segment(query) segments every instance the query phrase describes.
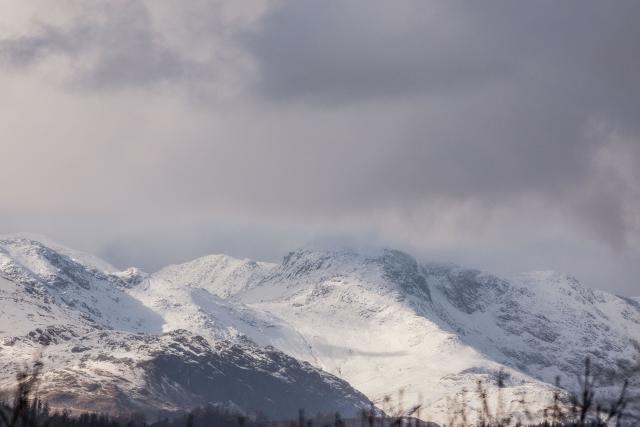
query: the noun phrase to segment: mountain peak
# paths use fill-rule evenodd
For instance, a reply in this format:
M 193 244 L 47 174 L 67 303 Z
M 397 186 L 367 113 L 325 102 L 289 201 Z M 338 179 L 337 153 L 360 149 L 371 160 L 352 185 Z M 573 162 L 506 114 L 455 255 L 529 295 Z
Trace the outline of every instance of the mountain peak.
M 30 248 L 35 252 L 45 250 L 57 252 L 59 254 L 64 255 L 78 263 L 96 270 L 109 273 L 119 271 L 114 266 L 102 259 L 88 253 L 76 250 L 60 244 L 45 236 L 31 233 L 16 233 L 10 234 L 0 235 L 0 246 L 9 246 L 26 250 Z
M 263 262 L 258 262 L 248 259 L 240 259 L 220 254 L 203 256 L 182 264 L 172 265 L 164 268 L 153 274 L 154 278 L 163 282 L 174 283 L 193 288 L 203 288 L 219 297 L 228 297 L 235 294 L 246 287 L 261 280 L 276 265 Z
M 73 285 L 88 289 L 95 280 L 106 281 L 117 281 L 117 277 L 111 274 L 116 271 L 102 270 L 103 265 L 109 266 L 93 257 L 72 250 L 50 242 L 44 242 L 25 235 L 0 236 L 0 255 L 3 259 L 4 267 L 0 270 L 0 274 L 4 274 L 23 283 L 32 283 L 34 280 L 45 285 L 62 288 Z
M 418 263 L 413 257 L 405 252 L 391 248 L 384 248 L 362 251 L 358 251 L 351 248 L 322 249 L 300 248 L 286 254 L 283 258 L 281 265 L 284 268 L 301 268 L 301 273 L 308 271 L 327 269 L 333 267 L 338 267 L 347 264 L 372 265 L 377 265 L 381 266 L 385 264 L 399 266 L 401 265 L 406 267 L 417 268 Z
M 326 250 L 304 249 L 298 249 L 288 253 L 283 259 L 280 268 L 288 272 L 290 277 L 296 277 L 320 270 L 326 270 L 350 262 L 359 260 L 359 256 L 356 252 L 349 250 Z
M 385 279 L 386 279 L 398 285 L 404 290 L 412 294 L 424 295 L 428 301 L 431 301 L 431 292 L 423 271 L 415 258 L 404 252 L 392 249 L 384 249 L 382 255 L 377 261 L 381 263 Z

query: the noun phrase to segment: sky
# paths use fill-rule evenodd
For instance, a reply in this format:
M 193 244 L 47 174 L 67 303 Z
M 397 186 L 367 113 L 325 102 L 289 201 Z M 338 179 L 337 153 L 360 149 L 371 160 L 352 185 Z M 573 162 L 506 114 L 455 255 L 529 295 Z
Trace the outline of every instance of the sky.
M 43 234 L 63 244 L 101 256 L 119 267 L 138 266 L 149 271 L 214 252 L 275 262 L 295 247 L 399 248 L 424 261 L 448 261 L 505 275 L 532 270 L 555 270 L 575 276 L 587 285 L 625 295 L 640 295 L 640 11 L 640 1 L 607 2 L 586 0 L 519 2 L 506 1 L 342 0 L 122 0 L 89 2 L 78 0 L 0 0 L 0 233 L 29 232 Z

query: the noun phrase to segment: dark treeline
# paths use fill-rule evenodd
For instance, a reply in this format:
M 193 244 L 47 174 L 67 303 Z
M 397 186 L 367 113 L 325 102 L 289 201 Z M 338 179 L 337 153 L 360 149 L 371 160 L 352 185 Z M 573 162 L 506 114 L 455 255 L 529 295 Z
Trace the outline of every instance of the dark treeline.
M 43 365 L 37 361 L 33 366 L 18 373 L 16 390 L 12 398 L 5 402 L 0 402 L 0 427 L 434 427 L 438 424 L 422 421 L 420 404 L 404 410 L 388 406 L 384 412 L 372 407 L 362 411 L 361 416 L 355 419 L 343 419 L 339 414 L 327 415 L 318 414 L 313 417 L 306 417 L 302 409 L 297 418 L 287 421 L 270 421 L 260 416 L 248 417 L 233 413 L 224 408 L 211 405 L 194 409 L 189 412 L 175 414 L 162 420 L 148 422 L 142 414 L 133 414 L 117 417 L 104 414 L 85 413 L 72 415 L 67 411 L 51 410 L 48 404 L 37 398 L 37 385 Z M 465 399 L 449 408 L 449 420 L 444 427 L 504 427 L 508 426 L 553 427 L 583 427 L 640 426 L 637 407 L 632 411 L 631 404 L 637 404 L 638 400 L 629 395 L 629 376 L 622 377 L 617 398 L 598 402 L 595 390 L 599 375 L 595 373 L 590 361 L 586 359 L 583 374 L 579 377 L 580 391 L 575 394 L 565 394 L 558 386 L 550 399 L 550 403 L 544 411 L 542 423 L 534 424 L 523 397 L 519 407 L 505 408 L 501 401 L 501 396 L 490 396 L 483 382 L 478 382 L 475 392 L 481 407 L 474 409 L 468 407 Z M 503 375 L 501 372 L 495 380 L 499 390 L 504 387 Z M 391 400 L 386 397 L 385 404 Z

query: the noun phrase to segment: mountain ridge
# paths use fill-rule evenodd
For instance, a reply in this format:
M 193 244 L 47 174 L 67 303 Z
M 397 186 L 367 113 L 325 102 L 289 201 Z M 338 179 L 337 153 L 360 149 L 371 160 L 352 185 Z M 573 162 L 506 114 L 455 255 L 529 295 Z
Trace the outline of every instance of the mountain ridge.
M 102 313 L 99 302 L 76 298 L 75 307 L 85 315 L 69 320 L 85 330 L 116 325 L 127 333 L 162 336 L 186 330 L 213 345 L 217 342 L 252 342 L 255 348 L 273 348 L 347 381 L 380 405 L 386 395 L 403 388 L 406 400 L 421 402 L 434 421 L 445 421 L 450 397 L 458 395 L 462 389 L 474 390 L 479 379 L 495 389 L 497 375 L 502 371 L 509 379 L 503 393 L 514 403 L 523 392 L 532 400 L 532 410 L 540 412 L 548 402 L 556 375 L 570 376 L 563 386 L 572 391 L 577 385 L 573 377 L 579 373 L 585 357 L 591 357 L 595 366 L 612 366 L 639 361 L 631 340 L 640 335 L 640 305 L 635 299 L 621 297 L 582 286 L 574 277 L 552 272 L 534 272 L 506 278 L 452 264 L 420 262 L 404 252 L 387 249 L 365 255 L 346 250 L 328 251 L 301 249 L 287 254 L 280 265 L 218 255 L 205 256 L 183 264 L 168 266 L 150 275 L 134 269 L 108 273 L 78 262 L 79 270 L 70 273 L 67 264 L 49 256 L 58 266 L 59 277 L 31 259 L 42 286 L 65 289 L 65 282 L 79 278 L 78 289 L 84 292 L 83 279 L 92 278 L 90 290 L 114 297 L 102 287 L 116 289 L 122 301 L 135 300 L 135 309 L 149 316 L 115 316 Z M 0 275 L 15 278 L 17 265 L 9 256 L 0 236 Z M 44 343 L 68 332 L 59 324 L 44 321 L 37 323 Z M 48 319 L 66 318 L 65 301 Z M 103 315 L 96 318 L 82 306 L 83 302 Z M 22 256 L 42 255 L 42 250 L 21 251 Z
M 369 404 L 368 399 L 343 380 L 284 354 L 275 348 L 260 346 L 241 336 L 217 336 L 206 339 L 195 332 L 179 328 L 164 329 L 165 319 L 134 297 L 133 290 L 145 285 L 148 275 L 132 269 L 122 272 L 104 272 L 30 238 L 5 236 L 0 239 L 0 366 L 0 389 L 6 390 L 14 385 L 16 372 L 30 362 L 33 352 L 43 348 L 42 361 L 45 365 L 39 395 L 53 406 L 77 411 L 142 412 L 153 418 L 160 412 L 173 412 L 208 403 L 225 404 L 248 413 L 260 410 L 271 418 L 280 419 L 294 416 L 299 406 L 314 411 L 330 411 L 338 409 L 352 416 Z M 172 349 L 185 347 L 197 349 L 177 354 Z

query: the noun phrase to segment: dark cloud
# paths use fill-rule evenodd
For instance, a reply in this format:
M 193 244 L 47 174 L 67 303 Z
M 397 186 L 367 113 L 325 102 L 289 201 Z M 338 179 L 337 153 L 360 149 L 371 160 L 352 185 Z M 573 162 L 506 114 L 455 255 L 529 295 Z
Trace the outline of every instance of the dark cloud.
M 637 24 L 640 4 L 628 0 L 611 5 L 600 2 L 541 2 L 518 4 L 502 1 L 476 3 L 460 2 L 424 2 L 407 0 L 390 5 L 386 2 L 286 1 L 268 15 L 259 30 L 246 36 L 246 45 L 256 58 L 260 72 L 257 89 L 274 101 L 317 105 L 321 108 L 376 102 L 391 112 L 400 98 L 417 98 L 411 121 L 395 140 L 363 140 L 362 149 L 381 149 L 380 145 L 390 145 L 388 166 L 398 166 L 392 175 L 370 176 L 370 192 L 401 197 L 425 197 L 431 195 L 458 197 L 520 196 L 532 191 L 568 205 L 594 175 L 594 158 L 599 148 L 609 143 L 609 135 L 596 132 L 598 125 L 633 134 L 637 141 L 640 119 L 640 28 Z M 626 194 L 592 192 L 592 202 L 578 201 L 581 213 L 604 230 L 616 228 L 620 231 L 603 235 L 618 243 L 624 242 L 624 226 L 620 221 Z M 582 210 L 587 203 L 594 208 Z
M 457 8 L 434 2 L 402 1 L 391 7 L 384 1 L 360 2 L 339 2 L 287 1 L 267 16 L 259 32 L 246 34 L 245 43 L 257 59 L 261 73 L 258 88 L 273 98 L 292 99 L 304 97 L 321 102 L 350 102 L 378 97 L 415 96 L 424 93 L 439 93 L 451 90 L 458 91 L 484 84 L 513 73 L 505 40 L 487 38 L 488 32 L 474 34 L 475 22 L 458 13 Z
M 71 70 L 70 84 L 92 89 L 120 89 L 169 82 L 193 83 L 214 78 L 210 63 L 194 61 L 187 53 L 168 45 L 162 34 L 154 27 L 147 8 L 138 0 L 120 0 L 115 2 L 78 6 L 71 22 L 64 25 L 41 23 L 35 26 L 32 34 L 6 37 L 0 41 L 0 56 L 7 64 L 20 67 L 31 66 L 52 57 L 60 57 L 69 61 Z
M 153 269 L 171 259 L 182 260 L 211 250 L 274 260 L 288 248 L 312 240 L 357 240 L 357 246 L 391 244 L 435 258 L 442 254 L 499 270 L 553 268 L 597 278 L 596 286 L 611 275 L 610 288 L 632 293 L 640 242 L 640 85 L 640 2 L 554 1 L 522 2 L 284 0 L 228 11 L 241 3 L 230 1 L 125 1 L 70 4 L 63 21 L 41 14 L 19 32 L 0 34 L 1 88 L 7 94 L 0 110 L 7 119 L 0 126 L 6 166 L 0 173 L 4 182 L 20 174 L 20 185 L 0 188 L 5 232 L 17 228 L 66 236 L 96 234 L 93 243 L 76 236 L 69 239 L 125 265 L 126 258 Z M 83 231 L 58 231 L 45 217 L 63 212 L 82 217 Z M 31 222 L 22 214 L 36 210 L 45 216 Z M 51 75 L 62 75 L 62 85 L 51 87 Z M 91 229 L 120 230 L 116 236 Z
M 294 99 L 302 97 L 328 102 L 351 102 L 372 97 L 413 96 L 419 94 L 466 90 L 498 81 L 519 82 L 523 79 L 546 89 L 564 88 L 562 93 L 577 98 L 599 98 L 599 108 L 608 108 L 637 106 L 637 87 L 629 93 L 629 85 L 636 82 L 640 31 L 635 23 L 640 7 L 635 1 L 622 1 L 612 5 L 594 1 L 544 2 L 513 4 L 503 1 L 493 1 L 480 3 L 408 0 L 396 2 L 392 8 L 385 1 L 330 1 L 321 3 L 303 0 L 283 2 L 266 16 L 259 30 L 246 35 L 245 42 L 257 60 L 261 71 L 259 88 L 274 98 Z

